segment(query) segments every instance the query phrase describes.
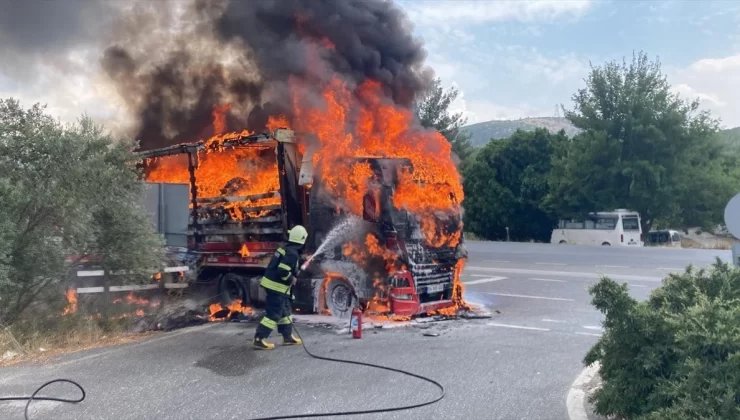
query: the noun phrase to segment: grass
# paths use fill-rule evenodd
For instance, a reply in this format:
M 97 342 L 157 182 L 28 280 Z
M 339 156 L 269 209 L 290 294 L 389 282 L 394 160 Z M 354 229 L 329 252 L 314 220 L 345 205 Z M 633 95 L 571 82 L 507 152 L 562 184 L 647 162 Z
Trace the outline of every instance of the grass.
M 726 250 L 731 249 L 733 242 L 731 239 L 722 238 L 718 238 L 704 243 L 688 238 L 681 238 L 681 244 L 682 248 L 709 249 L 722 250 Z
M 13 364 L 24 361 L 37 360 L 55 355 L 92 348 L 123 343 L 137 340 L 151 334 L 145 333 L 130 333 L 131 319 L 121 319 L 110 321 L 105 321 L 96 317 L 79 315 L 75 315 L 51 318 L 35 318 L 22 320 L 9 327 L 0 328 L 0 366 Z M 16 356 L 3 358 L 9 352 Z

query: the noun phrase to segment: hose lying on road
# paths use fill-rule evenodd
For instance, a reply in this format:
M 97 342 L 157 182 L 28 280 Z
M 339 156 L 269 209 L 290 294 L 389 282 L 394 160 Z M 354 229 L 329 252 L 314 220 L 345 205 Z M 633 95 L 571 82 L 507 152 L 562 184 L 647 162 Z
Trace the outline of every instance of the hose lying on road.
M 405 375 L 433 384 L 439 389 L 440 393 L 436 398 L 420 403 L 415 404 L 383 408 L 352 411 L 296 414 L 254 418 L 248 420 L 273 420 L 316 417 L 345 416 L 380 413 L 399 411 L 418 408 L 436 403 L 444 398 L 446 392 L 444 386 L 435 380 L 424 376 L 400 369 L 375 364 L 356 361 L 332 358 L 313 354 L 308 349 L 294 324 L 294 330 L 301 340 L 303 349 L 310 357 L 321 360 L 339 363 L 363 366 L 385 370 Z
M 399 411 L 418 408 L 436 403 L 444 398 L 446 392 L 444 386 L 435 380 L 424 376 L 400 369 L 375 364 L 356 361 L 332 358 L 311 353 L 303 341 L 302 346 L 305 352 L 311 357 L 320 360 L 346 364 L 351 364 L 385 370 L 409 376 L 435 385 L 440 391 L 439 395 L 435 398 L 421 403 L 383 408 L 352 411 L 336 412 L 314 413 L 295 414 L 276 416 L 253 418 L 248 420 L 272 420 L 319 417 L 340 416 L 345 416 L 380 413 Z M 68 403 L 80 403 L 85 399 L 86 395 L 84 388 L 75 381 L 67 379 L 56 379 L 45 383 L 35 390 L 32 395 L 28 396 L 10 397 L 0 397 L 0 402 L 7 401 L 27 401 L 24 412 L 25 419 L 29 420 L 28 411 L 30 405 L 32 401 L 52 401 Z M 51 397 L 37 397 L 40 391 L 54 383 L 69 383 L 77 387 L 81 392 L 81 397 L 77 399 L 71 399 Z M 294 330 L 299 337 L 303 340 L 300 334 L 294 324 Z
M 68 403 L 80 403 L 85 399 L 86 395 L 84 388 L 78 383 L 72 380 L 66 379 L 55 379 L 45 383 L 39 387 L 29 396 L 7 397 L 0 397 L 0 402 L 15 401 L 27 401 L 24 412 L 24 416 L 26 420 L 29 420 L 28 412 L 31 401 L 52 401 Z M 78 388 L 81 392 L 81 397 L 77 399 L 72 399 L 52 397 L 37 397 L 40 391 L 41 391 L 48 386 L 55 383 L 69 383 Z

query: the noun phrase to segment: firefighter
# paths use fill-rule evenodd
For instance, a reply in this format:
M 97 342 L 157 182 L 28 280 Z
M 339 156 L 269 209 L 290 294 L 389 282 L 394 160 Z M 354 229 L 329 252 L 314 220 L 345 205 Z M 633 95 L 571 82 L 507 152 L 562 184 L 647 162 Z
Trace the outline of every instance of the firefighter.
M 272 349 L 276 346 L 266 340 L 273 330 L 277 328 L 279 333 L 283 336 L 283 345 L 294 345 L 303 343 L 299 338 L 294 336 L 292 332 L 291 308 L 292 294 L 292 287 L 295 283 L 299 267 L 300 252 L 306 241 L 308 234 L 306 229 L 302 225 L 297 225 L 288 231 L 288 245 L 278 248 L 266 269 L 259 285 L 266 289 L 266 311 L 256 330 L 253 344 L 256 349 Z

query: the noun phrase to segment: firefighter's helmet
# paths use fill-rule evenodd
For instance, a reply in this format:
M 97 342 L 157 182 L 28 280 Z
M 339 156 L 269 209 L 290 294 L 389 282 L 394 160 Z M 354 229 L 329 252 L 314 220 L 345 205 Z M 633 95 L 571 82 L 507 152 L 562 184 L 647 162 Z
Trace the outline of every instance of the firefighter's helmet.
M 289 242 L 303 245 L 306 241 L 308 234 L 307 230 L 301 225 L 297 225 L 288 231 L 289 237 Z

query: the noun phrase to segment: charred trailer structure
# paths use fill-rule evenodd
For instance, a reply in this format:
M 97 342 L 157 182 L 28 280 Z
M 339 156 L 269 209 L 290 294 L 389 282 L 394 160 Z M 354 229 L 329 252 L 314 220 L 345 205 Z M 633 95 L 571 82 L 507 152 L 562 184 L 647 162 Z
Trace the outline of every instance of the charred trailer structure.
M 348 315 L 356 304 L 374 313 L 408 316 L 454 309 L 463 305 L 459 277 L 465 254 L 461 235 L 462 225 L 460 208 L 456 197 L 443 187 L 439 191 L 449 203 L 450 211 L 417 215 L 393 203 L 400 181 L 411 179 L 414 169 L 410 160 L 398 157 L 367 156 L 347 158 L 335 163 L 351 169 L 351 179 L 339 179 L 318 175 L 331 173 L 325 168 L 314 168 L 315 161 L 310 150 L 305 149 L 292 130 L 276 129 L 269 133 L 255 134 L 245 131 L 216 136 L 204 141 L 186 143 L 140 152 L 148 182 L 188 183 L 190 192 L 187 250 L 194 258 L 198 282 L 218 288 L 222 303 L 260 304 L 266 298 L 258 283 L 273 253 L 287 237 L 287 230 L 295 224 L 305 225 L 310 234 L 305 251 L 306 256 L 313 255 L 322 244 L 324 249 L 301 274 L 293 292 L 296 298 L 294 306 L 300 311 Z M 422 234 L 422 225 L 431 219 L 446 237 L 459 235 L 457 241 L 433 244 Z M 347 202 L 348 195 L 357 208 L 350 210 L 338 203 Z

